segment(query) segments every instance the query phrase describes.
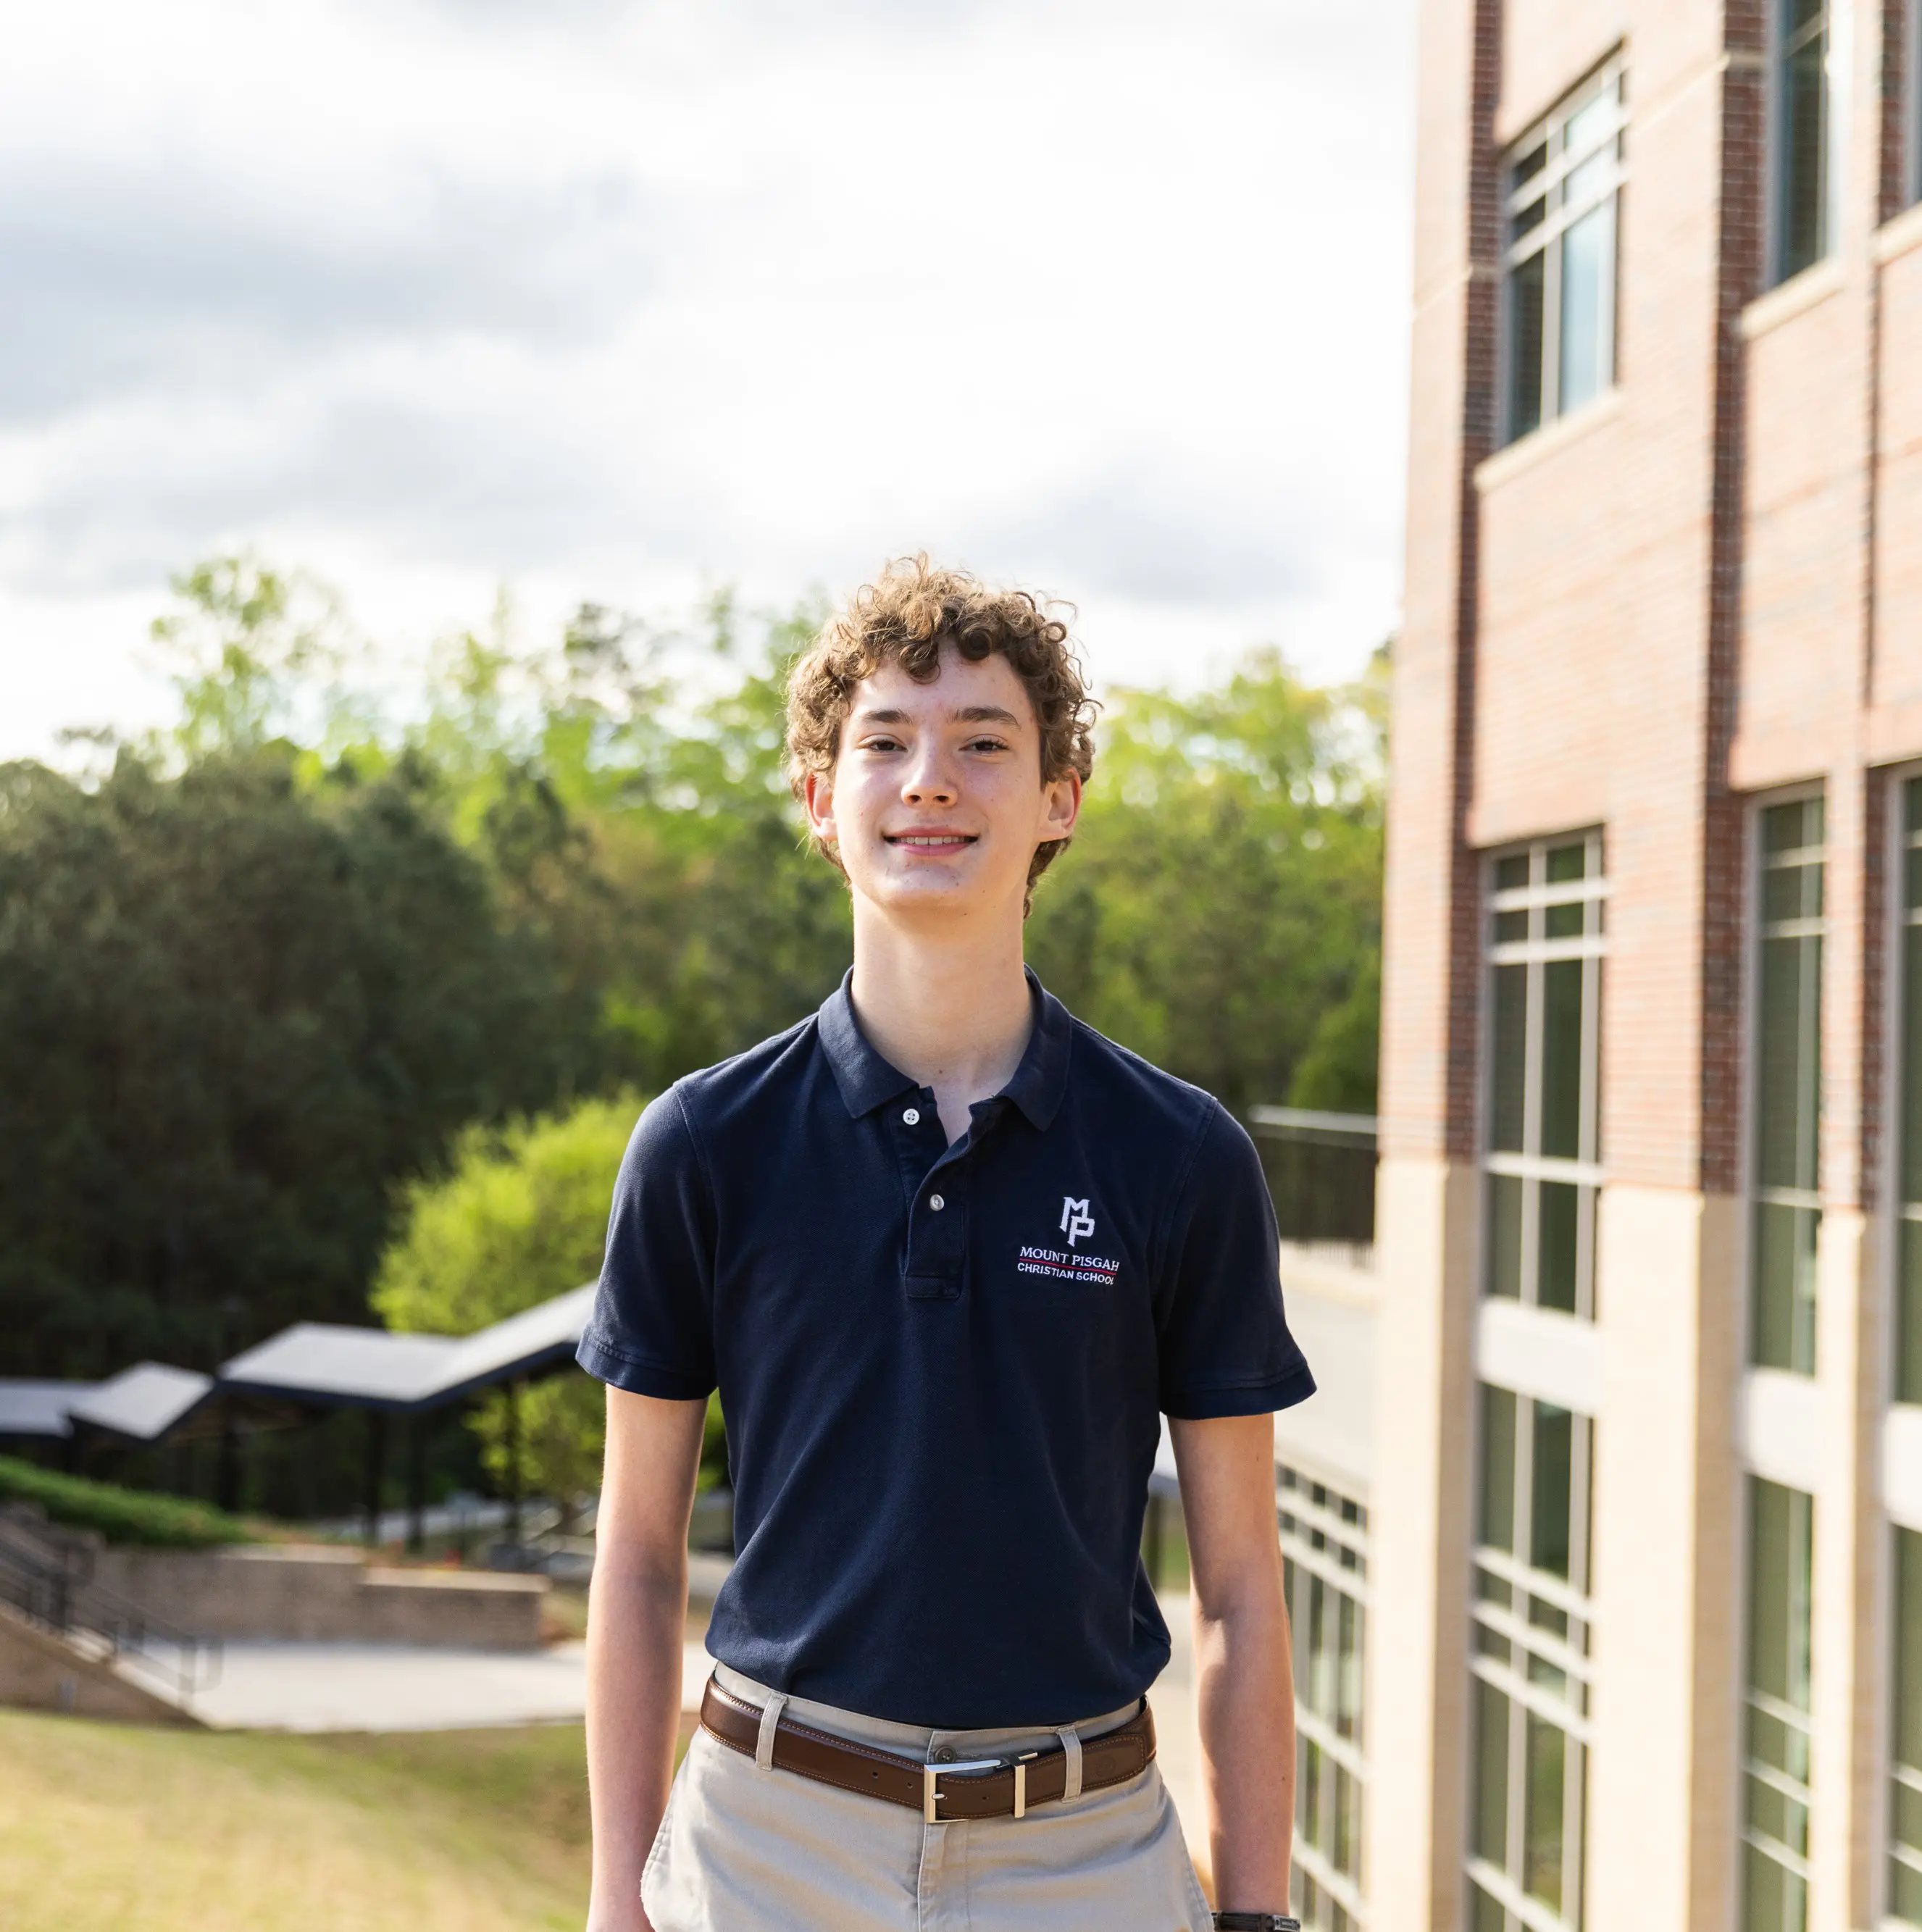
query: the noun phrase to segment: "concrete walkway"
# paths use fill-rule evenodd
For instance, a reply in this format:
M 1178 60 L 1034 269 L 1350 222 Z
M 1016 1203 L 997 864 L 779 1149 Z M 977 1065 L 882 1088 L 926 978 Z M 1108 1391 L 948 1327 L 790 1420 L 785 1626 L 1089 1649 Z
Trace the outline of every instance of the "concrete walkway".
M 585 1649 L 577 1642 L 529 1652 L 433 1648 L 395 1646 L 229 1641 L 218 1681 L 188 1701 L 191 1713 L 212 1727 L 308 1732 L 431 1730 L 579 1720 L 585 1709 Z M 712 1664 L 701 1643 L 693 1641 L 683 1649 L 683 1701 L 695 1702 Z
M 308 1732 L 443 1730 L 579 1720 L 585 1709 L 585 1646 L 573 1642 L 528 1652 L 365 1645 L 228 1641 L 218 1681 L 188 1701 L 191 1713 L 212 1727 Z M 1183 1593 L 1161 1599 L 1173 1643 L 1170 1664 L 1152 1690 L 1161 1770 L 1191 1837 L 1190 1850 L 1203 1857 L 1199 1742 L 1197 1734 L 1188 1598 Z M 698 1636 L 683 1646 L 683 1709 L 695 1711 L 713 1663 Z

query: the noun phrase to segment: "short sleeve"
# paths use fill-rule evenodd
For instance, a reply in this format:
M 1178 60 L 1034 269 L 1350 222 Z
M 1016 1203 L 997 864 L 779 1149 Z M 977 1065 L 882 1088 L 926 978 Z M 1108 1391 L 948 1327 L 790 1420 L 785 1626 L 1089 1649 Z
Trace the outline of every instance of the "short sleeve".
M 1272 1202 L 1255 1148 L 1247 1132 L 1212 1100 L 1170 1229 L 1164 1294 L 1158 1312 L 1161 1407 L 1172 1418 L 1197 1419 L 1272 1412 L 1303 1401 L 1315 1390 L 1313 1375 L 1287 1325 L 1280 1282 L 1278 1238 Z
M 615 1184 L 605 1252 L 592 1316 L 576 1353 L 580 1365 L 599 1379 L 624 1390 L 666 1400 L 703 1400 L 716 1385 L 711 1314 L 713 1230 L 711 1194 L 678 1090 L 671 1089 L 647 1106 L 634 1130 Z

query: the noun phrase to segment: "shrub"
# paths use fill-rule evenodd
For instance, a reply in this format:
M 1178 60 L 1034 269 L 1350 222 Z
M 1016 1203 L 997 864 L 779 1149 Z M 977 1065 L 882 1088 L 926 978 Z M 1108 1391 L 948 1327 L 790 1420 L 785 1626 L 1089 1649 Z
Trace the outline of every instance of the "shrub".
M 19 1502 L 38 1504 L 51 1522 L 100 1532 L 111 1543 L 192 1548 L 215 1546 L 254 1540 L 254 1534 L 242 1520 L 210 1505 L 179 1498 L 133 1490 L 116 1485 L 59 1474 L 15 1458 L 0 1456 L 0 1502 Z

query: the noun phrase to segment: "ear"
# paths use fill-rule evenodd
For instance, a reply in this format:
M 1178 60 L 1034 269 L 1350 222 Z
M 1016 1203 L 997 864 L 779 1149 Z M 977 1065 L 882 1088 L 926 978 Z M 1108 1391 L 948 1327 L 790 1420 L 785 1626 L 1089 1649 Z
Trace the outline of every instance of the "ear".
M 833 812 L 833 774 L 810 770 L 806 776 L 803 782 L 803 802 L 811 834 L 823 844 L 834 844 L 837 837 Z
M 1080 774 L 1072 770 L 1044 786 L 1044 820 L 1038 836 L 1041 842 L 1052 842 L 1071 838 L 1077 824 L 1083 797 L 1083 784 Z

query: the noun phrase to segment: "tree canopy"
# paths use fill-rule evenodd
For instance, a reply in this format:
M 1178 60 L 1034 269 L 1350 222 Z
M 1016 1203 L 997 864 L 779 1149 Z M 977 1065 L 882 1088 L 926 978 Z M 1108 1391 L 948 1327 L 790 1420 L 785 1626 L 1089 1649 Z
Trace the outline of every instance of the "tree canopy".
M 413 1180 L 401 1190 L 398 1232 L 381 1260 L 371 1298 L 374 1310 L 393 1330 L 465 1335 L 594 1279 L 599 1271 L 614 1180 L 641 1104 L 637 1095 L 626 1091 L 608 1099 L 581 1102 L 566 1114 L 468 1127 L 457 1138 L 444 1178 Z M 519 1397 L 518 1450 L 524 1480 L 566 1503 L 599 1486 L 602 1444 L 602 1404 L 599 1386 L 575 1374 L 536 1382 Z M 508 1397 L 497 1391 L 479 1406 L 476 1421 L 489 1470 L 503 1476 L 508 1463 Z
M 177 726 L 74 773 L 26 762 L 0 768 L 0 1323 L 8 1373 L 100 1375 L 144 1354 L 205 1366 L 295 1318 L 365 1319 L 380 1255 L 432 1212 L 422 1187 L 444 1182 L 472 1205 L 506 1200 L 500 1134 L 589 1133 L 593 1101 L 661 1088 L 803 1017 L 829 992 L 851 956 L 843 883 L 807 850 L 781 771 L 782 676 L 820 612 L 756 618 L 721 596 L 676 626 L 585 606 L 551 648 L 519 646 L 508 622 L 446 640 L 420 678 L 395 692 L 369 682 L 348 620 L 320 586 L 236 556 L 189 572 L 153 640 L 180 693 Z M 1039 883 L 1029 938 L 1037 971 L 1083 1018 L 1241 1110 L 1259 1100 L 1359 1108 L 1372 1104 L 1380 922 L 1381 681 L 1336 692 L 1305 686 L 1275 652 L 1256 652 L 1211 689 L 1109 692 L 1094 783 L 1075 848 Z M 597 1257 L 605 1198 L 552 1233 L 582 1280 Z M 386 1274 L 383 1306 L 429 1292 Z

